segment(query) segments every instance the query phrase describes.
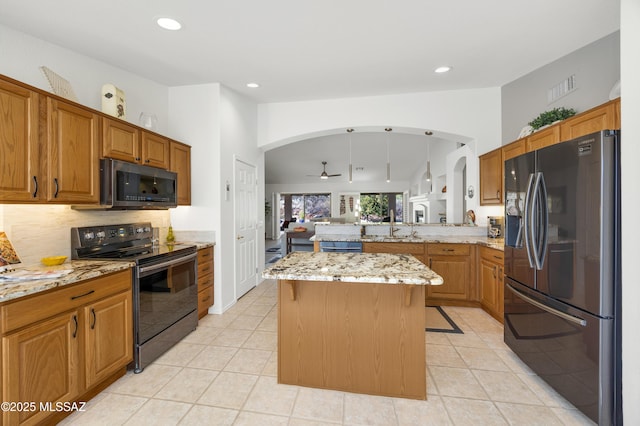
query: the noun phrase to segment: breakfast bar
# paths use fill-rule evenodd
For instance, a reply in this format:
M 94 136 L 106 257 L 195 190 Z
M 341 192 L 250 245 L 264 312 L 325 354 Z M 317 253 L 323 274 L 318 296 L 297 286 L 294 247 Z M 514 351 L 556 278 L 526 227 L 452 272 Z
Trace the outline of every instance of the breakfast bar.
M 442 285 L 443 279 L 414 257 L 406 254 L 293 252 L 263 272 L 263 277 L 278 280 L 278 383 L 370 394 L 426 400 L 425 330 L 424 285 Z

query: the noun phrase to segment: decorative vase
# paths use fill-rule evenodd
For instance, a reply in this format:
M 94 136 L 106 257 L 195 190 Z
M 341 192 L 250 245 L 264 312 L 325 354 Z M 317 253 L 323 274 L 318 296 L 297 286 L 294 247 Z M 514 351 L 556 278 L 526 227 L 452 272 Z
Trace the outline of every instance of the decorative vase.
M 174 242 L 175 242 L 175 236 L 173 232 L 172 226 L 169 226 L 168 231 L 166 238 L 166 242 L 170 244 Z

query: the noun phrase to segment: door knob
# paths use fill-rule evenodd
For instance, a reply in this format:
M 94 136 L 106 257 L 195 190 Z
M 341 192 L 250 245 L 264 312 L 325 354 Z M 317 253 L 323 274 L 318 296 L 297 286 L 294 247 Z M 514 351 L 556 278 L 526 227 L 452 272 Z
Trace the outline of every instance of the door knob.
M 244 237 L 239 235 L 237 236 L 237 240 L 245 239 L 244 238 Z

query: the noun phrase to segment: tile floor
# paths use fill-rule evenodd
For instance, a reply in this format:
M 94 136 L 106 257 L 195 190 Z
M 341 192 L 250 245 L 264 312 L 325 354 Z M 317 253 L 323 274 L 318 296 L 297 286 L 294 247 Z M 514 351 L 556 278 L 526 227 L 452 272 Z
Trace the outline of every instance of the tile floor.
M 140 374 L 128 373 L 88 403 L 85 411 L 76 413 L 62 421 L 66 425 L 301 425 L 559 425 L 593 424 L 559 396 L 527 368 L 502 342 L 502 325 L 478 308 L 444 308 L 465 334 L 427 333 L 428 401 L 422 401 L 355 394 L 277 384 L 277 315 L 275 282 L 267 280 L 249 293 L 223 315 L 209 315 L 201 320 L 197 329 Z

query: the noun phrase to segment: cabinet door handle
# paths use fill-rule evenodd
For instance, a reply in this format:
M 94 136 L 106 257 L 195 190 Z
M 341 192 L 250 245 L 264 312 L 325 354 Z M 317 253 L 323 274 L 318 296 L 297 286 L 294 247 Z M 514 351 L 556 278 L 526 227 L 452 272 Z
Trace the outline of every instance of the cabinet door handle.
M 497 199 L 500 199 L 500 195 L 501 191 L 499 190 L 496 191 Z
M 497 268 L 495 265 L 493 268 L 493 275 L 494 279 L 497 278 L 497 271 L 496 273 Z
M 146 158 L 145 163 L 150 163 L 150 161 L 151 160 L 147 159 Z
M 73 300 L 87 296 L 95 292 L 95 290 L 91 290 L 88 292 L 80 295 L 74 296 L 71 297 L 71 300 Z
M 37 177 L 35 176 L 33 176 L 34 186 L 34 191 L 32 195 L 34 199 L 35 198 L 36 198 L 38 190 L 38 184 Z
M 93 321 L 92 322 L 91 327 L 90 325 L 91 330 L 95 329 L 97 319 L 96 316 L 95 309 L 93 308 L 92 307 L 91 312 Z
M 432 264 L 432 258 L 429 258 L 429 267 L 431 270 Z
M 73 338 L 76 338 L 78 329 L 78 320 L 76 315 L 74 315 L 73 318 L 75 326 L 74 331 L 72 335 Z
M 54 198 L 57 198 L 59 192 L 59 188 L 58 179 L 56 178 L 54 178 L 55 189 Z
M 139 161 L 142 159 L 139 157 L 135 157 L 135 161 Z

